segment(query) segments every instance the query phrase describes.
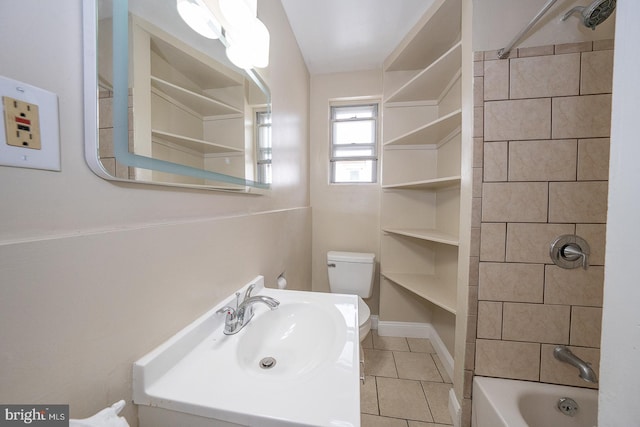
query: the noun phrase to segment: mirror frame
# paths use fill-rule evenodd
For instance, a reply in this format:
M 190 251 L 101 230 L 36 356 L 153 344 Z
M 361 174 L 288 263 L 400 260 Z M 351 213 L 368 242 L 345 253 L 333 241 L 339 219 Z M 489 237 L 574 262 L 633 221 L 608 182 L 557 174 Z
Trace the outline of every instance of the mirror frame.
M 122 147 L 128 147 L 128 113 L 120 114 L 120 121 L 114 107 L 114 151 L 119 162 L 127 166 L 225 182 L 239 187 L 235 188 L 205 184 L 188 184 L 119 178 L 110 174 L 99 159 L 98 98 L 98 0 L 83 0 L 83 54 L 84 92 L 84 132 L 85 160 L 92 171 L 105 180 L 118 182 L 198 189 L 246 194 L 265 195 L 272 185 L 196 168 L 132 153 Z M 265 83 L 255 70 L 244 70 L 247 75 L 268 97 L 268 104 L 271 104 L 270 93 Z M 128 106 L 127 96 L 118 96 L 114 90 L 114 104 L 120 103 Z M 128 46 L 128 27 L 119 34 L 120 42 Z M 118 131 L 126 136 L 124 145 L 116 143 Z M 118 73 L 114 73 L 114 89 L 119 86 L 115 80 Z M 128 81 L 123 84 L 128 87 Z M 114 4 L 119 2 L 114 0 Z

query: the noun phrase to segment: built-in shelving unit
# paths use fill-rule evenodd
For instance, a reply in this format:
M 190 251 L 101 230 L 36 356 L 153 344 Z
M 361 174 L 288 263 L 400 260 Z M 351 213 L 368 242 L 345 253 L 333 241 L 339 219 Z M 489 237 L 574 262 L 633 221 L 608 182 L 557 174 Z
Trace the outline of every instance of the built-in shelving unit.
M 132 43 L 134 55 L 132 55 L 134 132 L 132 149 L 137 154 L 201 169 L 211 170 L 238 177 L 245 176 L 245 137 L 246 93 L 244 76 L 222 65 L 218 61 L 138 17 L 132 17 Z M 143 174 L 158 173 L 141 170 L 135 172 Z M 163 181 L 171 181 L 173 177 L 163 176 Z
M 461 0 L 437 0 L 384 63 L 382 183 L 381 220 L 381 272 L 380 321 L 430 322 L 436 316 L 439 325 L 446 323 L 451 331 L 455 324 L 460 211 L 462 103 L 461 98 L 461 78 L 462 44 L 460 40 L 461 24 Z M 424 312 L 416 311 L 415 296 L 424 302 Z

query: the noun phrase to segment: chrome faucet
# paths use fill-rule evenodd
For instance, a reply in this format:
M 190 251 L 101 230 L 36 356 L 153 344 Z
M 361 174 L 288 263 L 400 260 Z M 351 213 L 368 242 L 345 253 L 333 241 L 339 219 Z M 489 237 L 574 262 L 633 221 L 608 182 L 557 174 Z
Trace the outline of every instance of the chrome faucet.
M 226 306 L 218 310 L 216 313 L 221 314 L 225 314 L 225 321 L 224 334 L 229 335 L 235 334 L 241 330 L 253 317 L 253 305 L 256 303 L 263 303 L 273 310 L 279 306 L 280 302 L 271 297 L 262 295 L 254 296 L 250 296 L 255 285 L 251 285 L 246 291 L 242 302 L 239 302 L 239 293 L 236 293 L 236 308 Z
M 589 364 L 581 359 L 571 352 L 569 348 L 565 346 L 556 346 L 553 352 L 555 358 L 560 361 L 566 363 L 567 363 L 579 369 L 579 377 L 584 380 L 591 383 L 598 383 L 597 377 L 595 373 Z

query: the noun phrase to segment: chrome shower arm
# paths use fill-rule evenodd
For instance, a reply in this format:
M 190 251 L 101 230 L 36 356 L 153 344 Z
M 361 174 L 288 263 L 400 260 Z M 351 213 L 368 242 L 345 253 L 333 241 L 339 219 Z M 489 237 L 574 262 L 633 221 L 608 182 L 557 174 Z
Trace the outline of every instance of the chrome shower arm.
M 498 59 L 504 59 L 508 57 L 511 50 L 524 36 L 538 21 L 558 0 L 549 0 L 541 10 L 534 17 L 527 25 L 522 31 L 521 30 L 508 45 L 498 51 Z

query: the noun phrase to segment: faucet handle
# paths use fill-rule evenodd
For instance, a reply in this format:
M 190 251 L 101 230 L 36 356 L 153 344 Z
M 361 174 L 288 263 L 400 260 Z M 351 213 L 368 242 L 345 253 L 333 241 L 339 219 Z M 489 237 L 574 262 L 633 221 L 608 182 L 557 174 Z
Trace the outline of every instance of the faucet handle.
M 237 310 L 229 306 L 226 306 L 216 311 L 216 314 L 225 314 L 225 327 L 224 329 L 225 333 L 231 333 L 235 330 L 237 321 L 236 311 Z

